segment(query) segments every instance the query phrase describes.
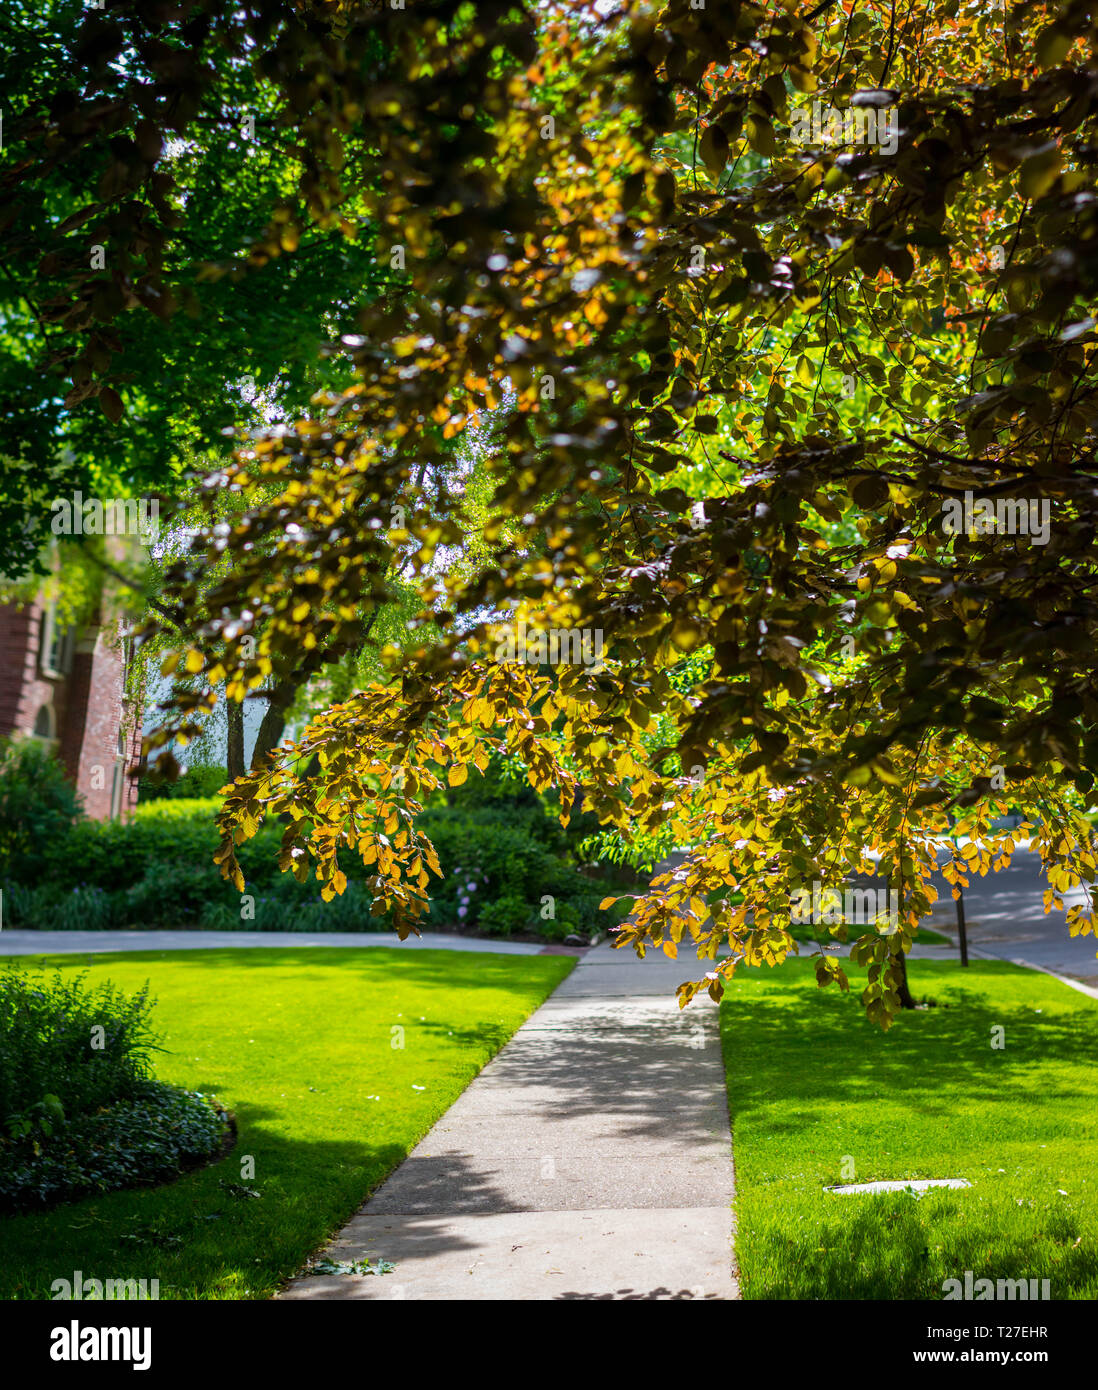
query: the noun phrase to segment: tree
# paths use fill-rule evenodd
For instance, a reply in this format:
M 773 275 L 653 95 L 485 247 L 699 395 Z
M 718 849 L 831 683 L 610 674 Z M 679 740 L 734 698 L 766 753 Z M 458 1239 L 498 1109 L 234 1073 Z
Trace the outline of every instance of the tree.
M 237 699 L 354 625 L 399 553 L 424 601 L 421 636 L 391 653 L 388 678 L 315 718 L 298 744 L 238 781 L 222 815 L 222 870 L 237 877 L 234 848 L 267 815 L 290 815 L 281 862 L 342 892 L 341 851 L 377 865 L 373 888 L 407 931 L 423 908 L 433 854 L 414 824 L 421 794 L 499 752 L 523 758 L 532 783 L 584 798 L 627 838 L 675 825 L 697 845 L 684 872 L 641 904 L 623 941 L 674 946 L 674 917 L 710 958 L 719 932 L 748 966 L 786 952 L 791 895 L 825 870 L 858 868 L 874 846 L 905 891 L 898 931 L 864 933 L 852 952 L 872 969 L 865 1009 L 885 1027 L 900 1004 L 903 956 L 921 910 L 929 833 L 945 824 L 936 778 L 978 832 L 1001 799 L 993 767 L 1036 822 L 1053 895 L 1096 874 L 1076 802 L 1090 791 L 1098 746 L 1094 537 L 1094 302 L 1098 211 L 1090 154 L 1097 120 L 1089 73 L 1098 32 L 1082 4 L 1019 5 L 1001 14 L 934 0 L 916 15 L 896 6 L 667 5 L 616 12 L 429 0 L 408 11 L 344 4 L 339 52 L 306 10 L 294 57 L 311 72 L 302 195 L 337 210 L 354 192 L 345 149 L 368 149 L 378 245 L 405 261 L 408 284 L 398 312 L 384 300 L 362 307 L 353 353 L 358 380 L 285 433 L 258 433 L 229 469 L 247 509 L 229 537 L 203 534 L 168 582 L 176 602 L 199 617 L 201 640 L 180 657 L 209 693 L 185 695 L 150 747 L 164 751 L 225 692 Z M 500 423 L 486 561 L 475 574 L 441 574 L 434 558 L 467 527 L 463 497 L 445 488 L 395 529 L 391 516 L 423 469 L 441 478 L 450 441 L 484 415 Z M 500 623 L 605 632 L 607 661 L 541 671 L 497 656 Z M 197 578 L 213 554 L 233 558 L 227 581 L 203 597 Z M 743 893 L 754 920 L 732 903 L 706 917 L 728 887 Z M 690 655 L 707 657 L 682 690 L 671 678 Z M 666 749 L 644 742 L 657 720 L 674 731 Z M 664 776 L 670 753 L 695 776 Z M 836 961 L 820 956 L 821 982 L 838 978 Z M 1093 929 L 1090 910 L 1072 916 L 1073 930 Z
M 166 7 L 152 0 L 85 8 L 50 0 L 45 6 L 16 0 L 0 20 L 5 111 L 0 170 L 6 255 L 0 277 L 0 389 L 5 421 L 0 508 L 0 575 L 42 570 L 53 496 L 159 494 L 165 501 L 187 492 L 186 458 L 225 446 L 224 434 L 249 421 L 257 392 L 289 413 L 301 413 L 318 387 L 349 384 L 351 363 L 339 340 L 355 330 L 354 306 L 393 287 L 400 277 L 376 255 L 363 191 L 342 205 L 343 231 L 315 197 L 307 204 L 297 195 L 302 173 L 300 106 L 311 72 L 294 59 L 303 18 L 274 6 L 258 14 L 215 2 Z

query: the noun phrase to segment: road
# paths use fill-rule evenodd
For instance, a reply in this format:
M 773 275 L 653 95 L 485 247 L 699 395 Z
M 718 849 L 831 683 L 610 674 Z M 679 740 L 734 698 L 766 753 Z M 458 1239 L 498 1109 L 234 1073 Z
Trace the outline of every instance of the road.
M 970 876 L 970 886 L 963 890 L 969 943 L 983 954 L 1018 960 L 1083 981 L 1093 986 L 1098 985 L 1098 940 L 1092 935 L 1072 938 L 1067 929 L 1065 911 L 1055 910 L 1046 915 L 1043 908 L 1044 881 L 1039 853 L 1018 846 L 1009 867 L 997 873 Z M 940 897 L 927 925 L 956 937 L 956 912 L 949 885 L 939 876 L 935 882 Z M 1065 907 L 1085 899 L 1081 889 L 1062 895 Z M 947 862 L 948 852 L 944 850 L 939 854 L 939 864 Z

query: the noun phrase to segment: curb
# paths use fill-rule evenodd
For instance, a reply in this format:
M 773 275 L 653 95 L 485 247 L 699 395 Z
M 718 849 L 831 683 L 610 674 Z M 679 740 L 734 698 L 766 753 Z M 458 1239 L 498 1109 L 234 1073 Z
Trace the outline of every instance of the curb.
M 970 946 L 969 955 L 988 960 L 1006 960 L 1010 963 L 1050 976 L 1068 987 L 1098 1001 L 1098 989 L 1087 985 L 1042 966 L 1033 963 L 1021 958 L 1010 958 L 993 954 Z

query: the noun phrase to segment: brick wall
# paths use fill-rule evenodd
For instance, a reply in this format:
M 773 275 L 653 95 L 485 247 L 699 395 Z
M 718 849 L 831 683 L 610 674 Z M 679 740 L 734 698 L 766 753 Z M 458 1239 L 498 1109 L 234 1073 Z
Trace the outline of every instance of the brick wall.
M 15 733 L 34 734 L 37 715 L 43 705 L 52 705 L 55 717 L 56 752 L 83 799 L 88 816 L 107 819 L 115 808 L 125 815 L 136 802 L 136 782 L 125 775 L 140 757 L 140 723 L 123 693 L 123 646 L 117 631 L 91 626 L 78 631 L 70 671 L 57 677 L 42 672 L 38 655 L 47 614 L 41 604 L 35 603 L 22 608 L 0 604 L 0 735 Z M 122 764 L 121 785 L 116 788 L 116 767 Z M 124 737 L 123 754 L 119 754 L 119 733 Z

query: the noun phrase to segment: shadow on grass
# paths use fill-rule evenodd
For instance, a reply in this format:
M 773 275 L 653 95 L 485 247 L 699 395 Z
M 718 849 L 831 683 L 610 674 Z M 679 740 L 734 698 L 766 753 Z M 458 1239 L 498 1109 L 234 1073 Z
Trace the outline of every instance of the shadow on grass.
M 171 1183 L 92 1196 L 42 1212 L 6 1218 L 0 1236 L 4 1298 L 49 1298 L 51 1281 L 80 1269 L 89 1278 L 159 1278 L 162 1298 L 264 1297 L 294 1272 L 362 1205 L 364 1195 L 377 1188 L 406 1155 L 407 1149 L 397 1142 L 301 1141 L 264 1122 L 275 1112 L 243 1103 L 234 1108 L 241 1140 L 233 1154 Z M 241 1159 L 245 1152 L 255 1158 L 255 1180 L 241 1180 Z
M 767 1121 L 772 1132 L 797 1133 L 817 1123 L 820 1109 L 840 1100 L 858 1106 L 885 1092 L 916 1114 L 927 1116 L 957 1115 L 958 1099 L 990 1106 L 1015 1106 L 1032 1079 L 1034 1063 L 1053 1056 L 1089 1072 L 1098 1058 L 1098 1010 L 1062 1016 L 1035 1013 L 1032 1007 L 999 1003 L 978 987 L 951 988 L 946 995 L 940 977 L 921 981 L 912 969 L 912 993 L 942 994 L 949 1005 L 903 1013 L 886 1036 L 850 1013 L 858 1008 L 856 1000 L 819 997 L 808 991 L 800 1013 L 785 1003 L 758 996 L 733 1001 L 724 1031 L 735 1090 L 735 1119 L 747 1119 L 754 1109 L 772 1106 L 776 1084 L 785 1100 L 796 1103 L 796 1114 Z M 1060 1099 L 1087 1097 L 1090 1087 L 1063 1085 L 1056 1092 Z M 734 1013 L 739 1006 L 745 1010 L 743 1037 Z M 763 1065 L 748 1068 L 738 1064 L 747 1056 Z M 1001 1027 L 1003 1048 L 991 1046 Z
M 1041 985 L 1041 979 L 1006 964 L 983 963 L 966 975 L 960 967 L 912 968 L 912 990 L 938 998 L 940 1007 L 901 1015 L 886 1036 L 857 1017 L 858 1001 L 818 991 L 801 967 L 761 989 L 743 985 L 725 1007 L 722 1020 L 740 1184 L 737 1249 L 747 1298 L 941 1300 L 943 1279 L 962 1278 L 966 1269 L 993 1279 L 1050 1277 L 1053 1297 L 1077 1297 L 1094 1286 L 1093 1212 L 1086 1186 L 1088 1135 L 1093 1135 L 1094 1063 L 1098 1055 L 1098 1012 L 1048 980 L 1025 1002 L 997 996 L 996 982 Z M 975 1188 L 910 1194 L 840 1195 L 822 1192 L 839 1173 L 823 1174 L 845 1152 L 858 1155 L 858 1178 L 969 1177 Z

